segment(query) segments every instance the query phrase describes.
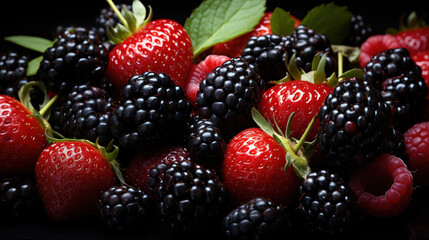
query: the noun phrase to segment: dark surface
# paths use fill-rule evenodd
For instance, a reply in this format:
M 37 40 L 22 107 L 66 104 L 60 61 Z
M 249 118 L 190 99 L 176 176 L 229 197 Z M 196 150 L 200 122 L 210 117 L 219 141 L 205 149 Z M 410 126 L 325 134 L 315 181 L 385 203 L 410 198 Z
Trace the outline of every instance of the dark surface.
M 101 0 L 48 1 L 2 1 L 0 16 L 0 50 L 5 51 L 10 46 L 3 41 L 3 36 L 16 35 L 30 35 L 50 38 L 58 25 L 90 26 L 97 15 L 100 8 L 108 7 L 107 1 Z M 410 206 L 401 216 L 390 219 L 375 219 L 366 217 L 361 220 L 359 225 L 346 234 L 336 237 L 340 239 L 429 239 L 429 202 L 428 189 L 421 189 L 417 188 Z M 109 233 L 99 220 L 95 218 L 83 219 L 65 222 L 55 223 L 46 218 L 42 218 L 26 222 L 0 221 L 0 239 L 124 239 L 121 235 Z M 395 4 L 380 2 L 375 6 L 370 3 L 358 1 L 335 1 L 340 5 L 347 4 L 352 12 L 361 14 L 373 27 L 376 33 L 383 33 L 387 27 L 397 27 L 401 13 L 408 13 L 412 10 L 423 13 L 423 1 L 403 1 L 399 4 Z M 151 5 L 154 11 L 154 19 L 169 18 L 184 24 L 186 17 L 190 15 L 193 8 L 197 7 L 200 1 L 179 1 L 175 2 L 154 0 L 143 1 L 147 5 Z M 322 2 L 320 1 L 267 1 L 267 11 L 271 11 L 277 6 L 289 11 L 298 18 L 302 18 L 308 10 Z M 139 233 L 127 236 L 128 239 L 170 239 L 177 238 L 173 233 L 169 232 L 157 225 L 143 227 Z M 201 239 L 219 239 L 220 233 L 205 233 Z M 320 239 L 313 236 L 303 237 L 306 239 Z M 298 239 L 285 236 L 284 239 Z

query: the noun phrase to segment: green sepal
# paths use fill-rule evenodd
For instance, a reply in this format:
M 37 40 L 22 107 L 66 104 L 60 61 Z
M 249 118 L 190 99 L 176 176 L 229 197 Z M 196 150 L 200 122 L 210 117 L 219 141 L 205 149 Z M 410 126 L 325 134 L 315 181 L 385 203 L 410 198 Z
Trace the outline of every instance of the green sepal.
M 288 71 L 292 77 L 292 78 L 296 80 L 300 80 L 301 78 L 301 76 L 304 72 L 298 68 L 296 64 L 295 59 L 296 54 L 294 53 L 291 57 L 288 64 L 286 60 L 286 67 Z M 287 56 L 284 58 L 287 59 Z
M 324 53 L 323 55 L 318 62 L 316 71 L 314 74 L 314 83 L 316 84 L 320 84 L 326 81 L 325 66 L 327 55 L 329 53 Z M 314 58 L 318 59 L 318 57 L 316 57 L 320 55 L 316 55 Z
M 347 71 L 340 76 L 338 77 L 343 78 L 351 78 L 355 77 L 358 78 L 362 78 L 364 73 L 363 69 L 358 68 L 354 68 L 352 69 L 351 69 Z
M 268 135 L 273 136 L 275 131 L 274 130 L 272 126 L 260 113 L 256 108 L 252 108 L 251 110 L 251 114 L 254 121 L 262 130 L 268 134 Z
M 387 34 L 395 35 L 403 31 L 420 28 L 429 27 L 425 21 L 424 17 L 426 16 L 422 15 L 419 18 L 415 11 L 412 11 L 407 17 L 405 23 L 405 19 L 406 15 L 405 14 L 401 14 L 399 22 L 399 28 L 397 29 L 391 28 L 387 28 L 386 31 Z
M 147 13 L 145 6 L 138 0 L 133 0 L 132 8 L 132 12 L 125 7 L 124 6 L 120 12 L 112 0 L 106 0 L 118 17 L 121 21 L 116 26 L 106 27 L 106 33 L 110 42 L 114 44 L 118 44 L 138 31 L 151 21 L 153 15 L 152 8 L 148 6 L 149 10 Z
M 268 83 L 274 85 L 279 85 L 293 80 L 289 73 L 287 71 L 285 77 L 281 78 L 283 79 L 273 81 L 269 81 Z

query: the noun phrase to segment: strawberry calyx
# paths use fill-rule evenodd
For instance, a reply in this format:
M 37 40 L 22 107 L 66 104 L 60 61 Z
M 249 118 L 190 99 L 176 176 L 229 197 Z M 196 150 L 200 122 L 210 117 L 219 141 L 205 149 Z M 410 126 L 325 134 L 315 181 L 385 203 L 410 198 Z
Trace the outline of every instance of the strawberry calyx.
M 252 108 L 252 117 L 255 122 L 264 132 L 273 137 L 273 139 L 285 149 L 286 153 L 285 157 L 286 163 L 284 168 L 285 172 L 290 166 L 293 166 L 296 175 L 304 180 L 311 171 L 308 160 L 311 157 L 316 140 L 315 138 L 312 142 L 305 141 L 308 134 L 316 119 L 316 114 L 312 119 L 301 138 L 297 139 L 289 136 L 291 132 L 291 123 L 295 113 L 290 114 L 286 128 L 285 134 L 277 124 L 273 115 L 274 122 L 277 129 L 274 129 L 270 123 L 262 116 L 256 108 Z
M 386 33 L 391 35 L 395 35 L 401 32 L 408 31 L 406 30 L 411 30 L 420 28 L 429 27 L 429 25 L 425 22 L 424 17 L 423 15 L 419 17 L 415 11 L 413 11 L 406 17 L 403 13 L 400 17 L 399 24 L 399 28 L 397 29 L 391 28 L 387 28 Z
M 114 44 L 118 44 L 141 29 L 148 23 L 152 20 L 153 15 L 151 6 L 148 6 L 148 14 L 146 8 L 139 0 L 133 0 L 132 7 L 132 11 L 130 11 L 125 7 L 122 8 L 120 12 L 118 8 L 117 8 L 113 1 L 114 0 L 106 0 L 112 9 L 117 15 L 121 22 L 114 27 L 106 28 L 106 31 L 109 41 Z

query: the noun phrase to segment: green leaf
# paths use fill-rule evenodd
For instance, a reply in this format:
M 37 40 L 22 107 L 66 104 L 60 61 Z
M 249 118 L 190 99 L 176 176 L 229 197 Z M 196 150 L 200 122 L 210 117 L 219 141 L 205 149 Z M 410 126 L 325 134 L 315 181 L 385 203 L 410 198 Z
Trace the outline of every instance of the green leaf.
M 351 26 L 351 19 L 353 15 L 345 6 L 339 6 L 333 3 L 326 4 L 322 4 L 310 10 L 302 20 L 300 25 L 303 25 L 314 30 L 319 33 L 325 35 L 330 40 L 331 44 L 341 44 L 346 36 L 348 36 Z
M 278 8 L 275 8 L 272 15 L 270 19 L 270 22 L 272 33 L 277 35 L 286 36 L 292 34 L 295 28 L 295 20 L 291 18 L 291 17 L 290 13 L 282 9 L 277 7 Z
M 43 59 L 43 56 L 39 56 L 39 57 L 33 59 L 28 63 L 27 70 L 26 74 L 28 77 L 36 75 L 37 72 L 39 68 L 40 64 Z
M 354 63 L 359 61 L 358 60 L 360 52 L 361 52 L 359 47 L 343 45 L 338 45 L 332 44 L 334 45 L 331 45 L 335 53 L 336 52 L 340 52 L 344 55 L 343 56 L 347 58 L 350 63 Z
M 364 73 L 362 69 L 358 68 L 353 68 L 355 69 L 351 69 L 344 73 L 340 76 L 338 77 L 343 78 L 351 78 L 355 77 L 358 78 L 362 78 Z
M 5 40 L 13 43 L 23 47 L 29 49 L 42 53 L 44 53 L 46 49 L 52 46 L 53 44 L 55 42 L 44 38 L 32 36 L 22 35 L 16 35 L 14 36 L 9 36 L 4 38 Z
M 227 41 L 253 30 L 254 26 L 256 26 L 264 14 L 265 8 L 266 0 L 205 0 L 196 8 L 186 20 L 184 26 L 192 41 L 193 45 L 194 57 L 195 57 L 205 50 L 219 43 Z

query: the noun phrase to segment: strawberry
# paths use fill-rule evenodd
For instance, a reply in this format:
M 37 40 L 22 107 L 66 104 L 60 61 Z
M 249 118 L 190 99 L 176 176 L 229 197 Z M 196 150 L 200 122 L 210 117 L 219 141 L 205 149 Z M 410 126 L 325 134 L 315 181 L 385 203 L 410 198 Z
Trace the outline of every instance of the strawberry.
M 385 34 L 378 34 L 380 35 L 375 35 L 368 38 L 361 46 L 361 51 L 359 57 L 359 63 L 362 68 L 364 68 L 366 64 L 370 61 L 371 57 L 386 50 L 391 49 L 402 47 L 398 39 L 391 35 Z
M 109 54 L 109 62 L 107 72 L 109 80 L 117 90 L 121 89 L 133 75 L 140 74 L 147 71 L 151 71 L 159 73 L 164 73 L 170 76 L 177 86 L 184 88 L 186 83 L 188 73 L 191 70 L 193 57 L 192 42 L 185 29 L 178 22 L 168 19 L 160 19 L 151 21 L 152 12 L 149 7 L 149 17 L 141 16 L 142 11 L 146 12 L 145 7 L 138 0 L 133 1 L 133 11 L 138 14 L 134 14 L 125 9 L 129 13 L 124 16 L 134 15 L 133 19 L 129 17 L 125 18 L 120 14 L 120 18 L 124 25 L 118 24 L 117 28 L 109 30 L 110 40 L 117 44 Z M 108 1 L 112 8 L 117 10 L 116 6 L 110 1 Z M 129 28 L 123 27 L 128 26 Z
M 411 55 L 411 57 L 417 65 L 421 67 L 422 71 L 422 76 L 425 80 L 427 85 L 429 86 L 429 50 L 425 50 L 427 51 L 422 51 L 417 53 L 413 55 Z
M 97 144 L 93 144 L 87 141 L 74 141 L 66 140 L 53 143 L 42 152 L 37 160 L 35 171 L 36 183 L 48 217 L 54 220 L 64 220 L 75 217 L 94 214 L 98 211 L 96 205 L 100 192 L 115 184 L 116 177 L 113 165 L 117 170 L 117 162 L 113 160 L 116 156 L 118 152 L 117 146 L 114 151 L 107 153 L 105 149 Z
M 189 74 L 185 89 L 187 95 L 190 102 L 196 105 L 196 98 L 199 88 L 199 86 L 202 80 L 205 79 L 207 74 L 213 71 L 213 69 L 221 65 L 225 62 L 231 58 L 223 55 L 216 55 L 212 54 L 207 56 L 204 60 L 193 66 L 193 67 Z
M 233 39 L 226 42 L 217 44 L 213 46 L 212 53 L 213 54 L 230 56 L 231 58 L 240 56 L 248 41 L 252 36 L 260 36 L 265 35 L 272 34 L 271 26 L 270 23 L 270 19 L 273 13 L 274 12 L 266 12 L 259 22 L 251 32 L 245 34 Z M 293 16 L 291 16 L 295 21 L 295 27 L 300 24 L 300 20 Z
M 413 55 L 421 51 L 424 51 L 429 50 L 429 27 L 425 27 L 423 28 L 419 28 L 402 31 L 395 35 L 395 38 L 398 40 L 402 47 L 404 47 L 408 49 L 410 53 L 410 55 Z
M 30 102 L 31 98 L 29 94 L 30 87 L 26 87 L 27 91 L 27 102 L 22 103 L 14 98 L 4 95 L 0 95 L 0 176 L 32 173 L 38 157 L 48 143 L 45 136 L 45 128 L 40 116 L 32 107 Z M 23 95 L 19 97 L 23 100 Z
M 236 203 L 244 202 L 256 197 L 265 197 L 279 203 L 290 203 L 296 199 L 299 186 L 301 182 L 311 170 L 308 166 L 306 154 L 307 149 L 303 149 L 305 135 L 297 142 L 284 135 L 274 130 L 271 126 L 255 108 L 252 108 L 252 115 L 255 121 L 261 128 L 249 128 L 241 132 L 231 139 L 227 147 L 223 164 L 223 174 L 224 184 L 230 194 L 232 200 Z M 310 127 L 314 122 L 314 118 L 309 126 Z M 290 132 L 290 124 L 287 131 Z
M 293 113 L 295 113 L 295 117 L 292 121 L 292 125 L 294 128 L 290 136 L 297 138 L 302 135 L 310 122 L 313 116 L 317 114 L 321 106 L 323 106 L 325 98 L 334 88 L 328 85 L 325 79 L 315 83 L 306 80 L 305 78 L 309 76 L 314 79 L 315 71 L 304 74 L 294 71 L 293 73 L 295 80 L 282 83 L 274 86 L 265 91 L 258 105 L 258 109 L 265 118 L 274 128 L 276 123 L 283 132 L 286 128 L 287 123 L 289 116 Z M 319 124 L 316 118 L 316 124 L 312 127 L 308 136 L 312 140 L 317 134 Z M 293 58 L 288 67 L 293 71 L 290 64 L 294 64 Z M 329 83 L 331 85 L 335 84 L 334 82 Z M 321 64 L 322 60 L 318 63 Z

